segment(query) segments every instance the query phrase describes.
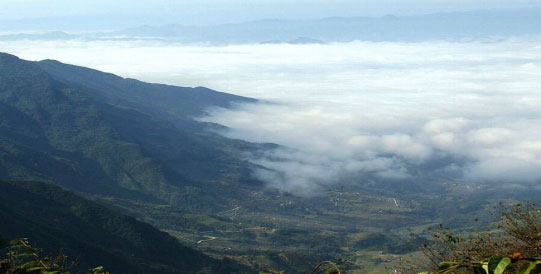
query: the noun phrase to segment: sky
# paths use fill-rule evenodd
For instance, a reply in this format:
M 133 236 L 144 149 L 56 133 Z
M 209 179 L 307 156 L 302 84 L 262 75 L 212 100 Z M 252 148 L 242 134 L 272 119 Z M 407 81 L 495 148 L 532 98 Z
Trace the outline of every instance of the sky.
M 232 110 L 218 109 L 210 110 L 210 115 L 200 119 L 222 124 L 230 128 L 224 135 L 254 142 L 272 142 L 282 146 L 263 155 L 246 155 L 248 160 L 274 170 L 255 169 L 254 174 L 270 185 L 298 193 L 309 193 L 350 178 L 378 180 L 448 180 L 453 182 L 502 184 L 509 186 L 539 188 L 541 176 L 541 46 L 537 38 L 516 38 L 485 42 L 359 42 L 303 45 L 273 44 L 254 44 L 219 46 L 193 46 L 153 41 L 0 41 L 0 48 L 26 59 L 35 60 L 50 58 L 146 81 L 188 86 L 205 86 L 226 92 L 262 99 L 265 103 L 241 105 Z
M 62 24 L 62 20 L 68 17 L 71 24 L 90 30 L 94 28 L 111 28 L 135 26 L 145 24 L 165 24 L 174 23 L 192 25 L 216 24 L 238 22 L 265 19 L 307 19 L 336 16 L 381 16 L 389 14 L 396 15 L 405 15 L 486 9 L 507 9 L 522 8 L 541 5 L 541 0 L 487 0 L 483 1 L 477 0 L 323 0 L 208 0 L 186 1 L 160 0 L 119 0 L 115 1 L 105 0 L 82 1 L 62 0 L 2 0 L 0 4 L 0 21 L 34 22 L 37 26 L 46 22 L 52 26 L 63 26 L 67 28 L 70 24 Z

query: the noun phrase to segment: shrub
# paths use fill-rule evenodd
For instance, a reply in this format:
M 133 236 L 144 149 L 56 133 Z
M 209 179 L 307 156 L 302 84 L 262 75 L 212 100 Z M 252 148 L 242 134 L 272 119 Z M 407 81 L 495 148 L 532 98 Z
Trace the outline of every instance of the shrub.
M 432 271 L 420 273 L 513 273 L 527 274 L 541 273 L 541 208 L 533 203 L 519 204 L 509 206 L 499 205 L 500 219 L 496 223 L 494 230 L 468 234 L 464 235 L 448 229 L 443 229 L 433 234 L 434 241 L 430 244 L 425 245 L 422 250 L 429 263 L 424 268 Z
M 6 258 L 0 260 L 0 274 L 67 274 L 77 272 L 74 267 L 76 266 L 76 262 L 70 261 L 68 259 L 64 254 L 60 254 L 54 257 L 42 257 L 40 254 L 41 250 L 37 248 L 32 247 L 27 239 L 24 238 L 11 241 L 7 249 Z M 110 274 L 101 267 L 96 267 L 88 271 L 87 274 Z

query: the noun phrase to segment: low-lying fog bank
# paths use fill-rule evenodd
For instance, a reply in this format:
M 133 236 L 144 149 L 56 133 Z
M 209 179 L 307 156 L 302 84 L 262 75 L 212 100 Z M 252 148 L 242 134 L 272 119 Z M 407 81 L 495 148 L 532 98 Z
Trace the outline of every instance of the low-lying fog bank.
M 374 178 L 399 179 L 427 176 L 455 180 L 499 182 L 519 187 L 536 187 L 541 177 L 541 47 L 537 39 L 511 39 L 491 43 L 471 42 L 376 43 L 364 42 L 299 45 L 278 44 L 223 46 L 187 46 L 148 41 L 124 42 L 33 41 L 0 42 L 0 50 L 31 60 L 52 59 L 86 66 L 141 80 L 187 86 L 205 86 L 226 92 L 268 100 L 273 103 L 242 105 L 233 110 L 216 109 L 203 119 L 228 126 L 227 136 L 258 142 L 274 142 L 285 147 L 250 160 L 273 170 L 259 170 L 255 173 L 270 184 L 294 191 L 316 190 L 319 185 L 331 184 L 344 177 L 369 175 Z

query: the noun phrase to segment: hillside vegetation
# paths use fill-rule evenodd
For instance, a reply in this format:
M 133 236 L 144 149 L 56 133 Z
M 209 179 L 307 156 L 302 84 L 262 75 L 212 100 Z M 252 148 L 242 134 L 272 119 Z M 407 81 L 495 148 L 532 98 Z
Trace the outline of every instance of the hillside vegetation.
M 173 237 L 131 217 L 125 216 L 52 185 L 38 182 L 2 181 L 0 185 L 0 235 L 6 239 L 15 239 L 29 237 L 33 245 L 44 248 L 46 254 L 52 255 L 63 253 L 80 262 L 79 269 L 87 269 L 97 266 L 103 266 L 112 273 L 213 273 L 220 272 L 225 273 L 238 271 L 242 268 L 235 264 L 227 261 L 218 261 L 190 248 L 183 246 Z
M 255 148 L 254 145 L 227 139 L 201 130 L 205 125 L 191 120 L 190 115 L 200 115 L 208 106 L 225 106 L 235 101 L 252 101 L 245 98 L 224 94 L 201 88 L 194 89 L 148 84 L 82 68 L 49 61 L 39 63 L 24 61 L 8 54 L 0 54 L 0 178 L 47 180 L 79 192 L 148 201 L 157 201 L 174 204 L 205 204 L 204 208 L 218 207 L 222 193 L 231 191 L 218 185 L 207 186 L 209 179 L 226 179 L 232 174 L 236 176 L 234 183 L 239 182 L 238 174 L 247 173 L 246 164 L 234 156 L 242 148 Z M 189 194 L 204 187 L 207 197 L 200 196 L 195 202 Z

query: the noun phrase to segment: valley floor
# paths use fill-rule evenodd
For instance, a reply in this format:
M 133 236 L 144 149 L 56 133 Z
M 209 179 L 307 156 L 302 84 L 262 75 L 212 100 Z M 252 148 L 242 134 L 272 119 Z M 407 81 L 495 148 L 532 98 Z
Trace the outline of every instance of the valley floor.
M 317 197 L 303 198 L 280 192 L 252 192 L 252 198 L 237 202 L 229 209 L 214 213 L 203 214 L 186 211 L 174 206 L 158 204 L 140 203 L 129 200 L 109 199 L 100 198 L 101 202 L 150 223 L 177 238 L 184 244 L 217 258 L 229 258 L 258 270 L 279 270 L 288 273 L 308 273 L 314 265 L 323 260 L 335 261 L 351 273 L 386 273 L 406 263 L 421 259 L 417 251 L 430 232 L 428 228 L 443 223 L 460 227 L 469 227 L 475 225 L 474 218 L 486 215 L 492 203 L 479 197 L 479 193 L 494 191 L 486 187 L 478 187 L 476 192 L 465 195 L 464 189 L 469 187 L 456 184 L 447 184 L 445 195 L 427 194 L 405 194 L 397 198 L 364 192 L 330 191 Z

